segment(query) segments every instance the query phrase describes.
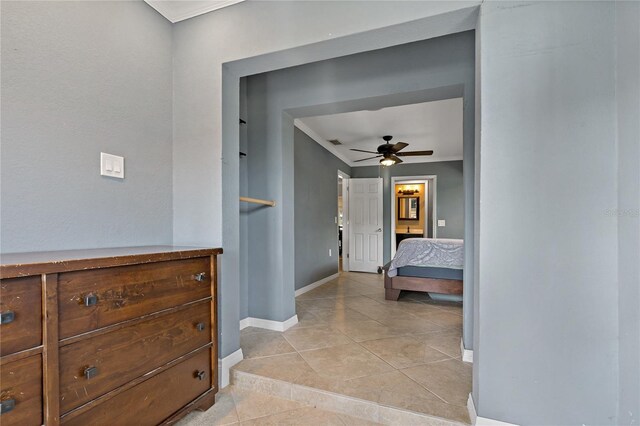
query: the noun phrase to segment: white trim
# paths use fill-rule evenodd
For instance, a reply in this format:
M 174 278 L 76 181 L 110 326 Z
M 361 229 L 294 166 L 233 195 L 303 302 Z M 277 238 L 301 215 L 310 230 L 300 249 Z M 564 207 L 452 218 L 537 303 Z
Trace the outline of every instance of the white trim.
M 391 229 L 390 238 L 391 258 L 395 257 L 396 247 L 396 241 L 395 237 L 396 227 L 395 188 L 396 183 L 424 183 L 428 191 L 433 191 L 433 216 L 432 220 L 433 238 L 437 238 L 437 175 L 423 175 L 421 176 L 392 176 L 391 179 L 390 203 L 391 207 Z M 432 188 L 429 184 L 430 179 L 433 183 Z
M 467 403 L 467 407 L 471 425 L 475 425 L 477 420 L 477 414 L 474 403 L 473 398 L 471 393 L 470 392 L 468 398 Z
M 330 152 L 338 158 L 347 164 L 351 167 L 353 167 L 355 163 L 350 160 L 336 149 L 335 150 L 335 146 L 323 138 L 310 128 L 299 119 L 295 119 L 294 124 L 298 129 L 304 132 L 308 136 Z
M 171 22 L 174 23 L 232 5 L 243 1 L 245 0 L 231 0 L 207 2 L 193 2 L 198 4 L 202 3 L 202 6 L 193 8 L 184 8 L 190 4 L 190 2 L 169 2 L 162 0 L 145 0 L 145 2 Z M 181 11 L 176 11 L 174 3 L 180 4 Z
M 251 326 L 251 320 L 254 318 L 248 317 L 241 320 L 240 321 L 239 326 L 240 330 L 242 330 L 246 328 Z
M 298 323 L 298 319 L 297 315 L 293 315 L 292 317 L 284 321 L 277 321 L 262 319 L 258 318 L 248 317 L 240 321 L 240 330 L 249 327 L 255 327 L 275 331 L 283 332 L 290 328 Z
M 332 280 L 338 278 L 339 274 L 339 272 L 307 285 L 295 291 L 295 297 L 296 297 L 307 292 L 316 288 Z
M 460 346 L 462 358 L 462 361 L 470 363 L 473 363 L 473 350 L 469 350 L 464 347 L 464 343 L 462 338 L 461 337 Z
M 474 401 L 471 393 L 470 392 L 467 402 L 467 407 L 470 419 L 471 425 L 484 426 L 518 426 L 517 424 L 509 423 L 487 418 L 481 417 L 478 416 L 475 407 Z
M 339 170 L 337 173 L 343 177 L 342 190 L 343 214 L 343 228 L 342 239 L 343 243 L 342 248 L 342 271 L 346 272 L 350 272 L 350 260 L 348 255 L 349 253 L 350 242 L 349 237 L 350 232 L 349 211 L 349 201 L 350 197 L 349 190 L 349 186 L 350 176 Z
M 242 349 L 237 350 L 226 357 L 218 360 L 219 382 L 219 388 L 221 389 L 229 385 L 230 379 L 230 369 L 244 359 Z

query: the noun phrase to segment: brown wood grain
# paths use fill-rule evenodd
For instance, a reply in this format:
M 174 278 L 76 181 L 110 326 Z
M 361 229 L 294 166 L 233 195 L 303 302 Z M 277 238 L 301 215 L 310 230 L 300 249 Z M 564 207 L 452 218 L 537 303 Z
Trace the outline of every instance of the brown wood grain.
M 5 364 L 0 367 L 0 400 L 4 401 L 11 399 L 15 399 L 15 408 L 11 411 L 3 413 L 0 417 L 0 425 L 5 426 L 21 425 L 19 426 L 41 425 L 43 421 L 42 394 L 42 360 L 40 355 L 35 355 L 24 359 Z
M 43 340 L 44 344 L 43 351 L 43 405 L 45 425 L 50 426 L 58 425 L 60 421 L 59 394 L 59 337 L 58 330 L 59 326 L 58 319 L 58 274 L 51 274 L 42 276 L 42 314 L 44 319 L 43 326 Z
M 59 275 L 59 301 L 60 331 L 61 339 L 150 313 L 209 296 L 211 291 L 211 279 L 209 257 L 153 263 L 65 273 Z M 98 300 L 96 305 L 87 307 L 83 304 L 86 295 L 96 295 Z M 203 272 L 207 275 L 203 281 L 196 281 L 195 275 Z
M 172 360 L 190 352 L 210 342 L 211 334 L 210 317 L 210 301 L 193 305 L 188 309 L 156 317 L 150 320 L 108 333 L 85 339 L 60 349 L 60 405 L 63 413 L 75 408 L 148 372 Z M 83 370 L 90 365 L 98 369 L 98 376 L 88 379 L 83 376 Z M 199 323 L 205 324 L 205 329 L 200 331 L 195 327 Z
M 42 343 L 42 318 L 40 309 L 33 309 L 40 306 L 41 294 L 41 276 L 37 276 L 0 280 L 0 312 L 12 311 L 16 317 L 12 322 L 0 325 L 0 356 L 10 354 L 38 346 Z
M 0 366 L 5 365 L 8 363 L 20 360 L 34 355 L 43 353 L 43 345 L 41 345 L 36 347 L 17 352 L 7 355 L 0 357 Z
M 0 278 L 7 278 L 81 270 L 102 268 L 127 265 L 191 258 L 222 254 L 222 248 L 208 248 L 177 246 L 141 246 L 139 247 L 130 247 L 74 250 L 42 252 L 18 253 L 3 253 L 0 257 Z
M 112 399 L 156 375 L 161 373 L 179 364 L 185 360 L 190 358 L 196 354 L 203 350 L 210 350 L 211 346 L 211 343 L 210 343 L 190 353 L 176 359 L 150 372 L 131 381 L 126 384 L 95 399 L 61 416 L 62 422 L 68 421 L 73 418 L 80 416 L 101 404 Z
M 385 298 L 386 300 L 390 300 L 397 301 L 401 292 L 401 290 L 389 288 L 385 288 Z
M 117 323 L 84 333 L 59 340 L 59 346 L 63 347 L 89 338 L 93 338 L 99 335 L 110 333 L 132 325 L 141 323 L 163 315 L 188 309 L 195 304 L 205 302 L 210 302 L 211 298 L 209 297 L 198 300 L 148 314 L 135 318 Z
M 400 276 L 396 276 L 391 278 L 387 277 L 385 271 L 385 290 L 404 290 L 439 293 L 446 294 L 463 294 L 463 280 L 457 280 L 441 279 Z M 393 292 L 385 292 L 392 297 L 396 294 Z
M 169 418 L 210 389 L 209 380 L 210 351 L 206 348 L 177 365 L 98 405 L 79 416 L 63 418 L 63 424 L 72 426 L 90 424 L 94 426 L 132 425 L 141 426 L 159 424 Z M 195 375 L 200 371 L 204 371 L 205 375 L 204 380 L 199 380 Z
M 210 390 L 200 396 L 195 400 L 185 406 L 179 411 L 161 423 L 161 425 L 171 425 L 175 424 L 187 414 L 192 411 L 197 410 L 201 411 L 205 411 L 212 407 L 215 403 L 215 398 L 216 392 L 214 389 L 210 389 Z
M 21 395 L 16 408 L 0 417 L 1 425 L 26 424 L 104 424 L 112 425 L 172 423 L 192 410 L 208 408 L 214 403 L 218 377 L 217 368 L 217 255 L 223 250 L 156 246 L 152 247 L 2 255 L 0 299 L 3 308 L 16 312 L 15 322 L 0 326 L 0 365 L 2 398 L 11 398 L 17 388 Z M 86 366 L 98 366 L 98 376 L 87 381 L 82 374 Z M 83 306 L 86 294 L 96 294 L 99 302 L 94 306 Z M 198 273 L 205 273 L 203 281 L 195 279 Z M 197 371 L 205 371 L 201 381 L 196 376 Z M 205 324 L 201 332 L 195 325 L 199 323 Z

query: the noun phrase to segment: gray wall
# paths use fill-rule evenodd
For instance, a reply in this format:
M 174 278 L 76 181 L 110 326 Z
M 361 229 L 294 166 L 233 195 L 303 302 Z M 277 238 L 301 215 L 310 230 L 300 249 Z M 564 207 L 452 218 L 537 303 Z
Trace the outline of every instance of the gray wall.
M 248 279 L 247 274 L 248 270 L 247 266 L 249 261 L 249 239 L 248 216 L 255 206 L 249 203 L 242 202 L 239 207 L 240 209 L 240 224 L 239 228 L 240 238 L 240 265 L 240 304 L 239 308 L 240 312 L 240 319 L 246 319 L 249 315 L 248 300 Z M 246 122 L 240 126 L 239 151 L 248 155 L 250 148 L 248 142 L 248 124 L 246 123 L 248 117 L 247 96 L 247 89 L 246 78 L 240 79 L 240 118 Z M 248 166 L 248 157 L 240 157 L 239 168 L 239 181 L 240 195 L 249 196 Z
M 246 2 L 177 23 L 173 28 L 174 86 L 174 148 L 173 152 L 174 226 L 174 244 L 223 245 L 225 253 L 221 260 L 220 299 L 226 301 L 219 309 L 220 333 L 220 356 L 224 357 L 239 349 L 240 289 L 240 225 L 238 198 L 240 191 L 238 179 L 240 161 L 237 155 L 239 144 L 238 114 L 239 110 L 239 79 L 244 76 L 406 43 L 473 29 L 476 23 L 479 0 L 466 1 L 417 2 L 388 1 L 332 2 L 316 1 Z M 288 211 L 293 212 L 293 202 L 277 199 Z M 285 255 L 282 259 L 293 259 L 292 241 Z M 292 293 L 294 277 L 292 268 L 288 273 Z M 286 129 L 292 141 L 293 123 Z M 292 199 L 293 184 L 286 188 Z
M 294 138 L 295 232 L 295 286 L 296 290 L 338 272 L 338 240 L 336 219 L 338 208 L 338 170 L 351 175 L 351 168 L 296 127 Z M 333 251 L 329 258 L 329 249 Z
M 2 59 L 1 140 L 1 251 L 7 252 L 172 243 L 172 91 L 171 24 L 142 2 L 3 2 L 1 18 Z M 125 156 L 125 179 L 121 181 L 100 176 L 100 151 Z
M 294 260 L 296 247 L 290 227 L 294 220 L 294 136 L 293 118 L 332 113 L 354 107 L 354 99 L 361 102 L 360 109 L 368 109 L 365 104 L 372 104 L 387 96 L 402 94 L 409 99 L 414 92 L 431 92 L 441 95 L 446 87 L 452 97 L 464 97 L 464 148 L 473 152 L 474 32 L 464 32 L 439 38 L 328 60 L 247 77 L 248 133 L 250 150 L 249 161 L 249 191 L 251 196 L 277 200 L 277 208 L 261 208 L 250 214 L 248 226 L 250 239 L 248 272 L 249 316 L 282 322 L 295 314 L 294 294 L 295 282 Z
M 482 114 L 481 122 L 480 219 L 479 281 L 476 295 L 479 302 L 479 326 L 474 347 L 474 398 L 479 415 L 521 425 L 545 425 L 616 424 L 618 384 L 618 300 L 617 219 L 602 212 L 605 207 L 618 205 L 617 172 L 615 78 L 615 2 L 484 2 L 480 19 Z
M 620 351 L 619 355 L 620 381 L 619 424 L 629 425 L 640 423 L 640 311 L 640 232 L 640 2 L 616 2 L 617 54 L 617 79 L 616 83 L 618 122 L 618 215 L 619 295 L 619 319 Z
M 477 309 L 480 318 L 474 353 L 474 395 L 479 415 L 523 424 L 638 423 L 638 221 L 632 216 L 614 217 L 592 206 L 638 207 L 637 3 L 497 3 L 485 1 L 478 34 L 482 89 L 482 190 L 475 203 L 481 210 L 478 231 L 482 233 Z M 219 245 L 225 234 L 224 268 L 232 272 L 239 238 L 237 216 L 237 138 L 229 138 L 233 155 L 222 160 L 223 123 L 237 130 L 237 111 L 221 100 L 238 99 L 239 85 L 223 75 L 222 63 L 326 40 L 330 41 L 279 56 L 262 55 L 264 69 L 352 52 L 445 33 L 460 15 L 419 20 L 479 2 L 372 2 L 363 6 L 358 2 L 250 2 L 174 25 L 173 55 L 164 52 L 171 47 L 171 25 L 141 2 L 2 2 L 2 194 L 2 249 L 6 251 L 166 242 L 171 216 L 170 172 L 171 108 L 171 58 L 174 72 L 174 241 L 181 243 Z M 239 280 L 231 273 L 221 283 L 222 357 L 238 348 Z M 102 149 L 127 156 L 127 180 L 121 182 L 99 179 L 97 154 Z M 355 34 L 411 20 L 415 21 L 386 30 Z M 293 139 L 293 125 L 285 118 L 285 137 Z M 617 44 L 617 84 L 612 78 Z M 617 124 L 618 148 L 611 146 Z M 233 170 L 224 184 L 222 171 Z M 335 93 L 317 99 L 341 98 Z
M 446 220 L 446 227 L 437 227 L 437 238 L 449 238 L 464 239 L 464 200 L 463 161 L 448 161 L 440 162 L 401 164 L 390 167 L 367 166 L 363 167 L 353 167 L 351 177 L 356 178 L 383 177 L 384 207 L 383 217 L 384 223 L 384 263 L 390 262 L 391 256 L 390 242 L 391 236 L 391 177 L 429 175 L 437 175 L 437 192 L 436 209 L 437 219 Z

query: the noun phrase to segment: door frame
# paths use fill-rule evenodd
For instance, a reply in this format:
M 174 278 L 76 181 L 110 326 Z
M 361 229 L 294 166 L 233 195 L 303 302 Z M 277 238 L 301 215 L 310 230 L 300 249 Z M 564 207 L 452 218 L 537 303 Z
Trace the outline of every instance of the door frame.
M 349 271 L 349 230 L 349 183 L 350 175 L 338 169 L 338 176 L 342 177 L 342 188 L 343 220 L 342 243 L 342 269 L 345 273 Z M 339 216 L 339 209 L 337 213 Z
M 396 240 L 395 236 L 396 232 L 396 219 L 395 196 L 395 185 L 399 183 L 423 183 L 433 194 L 432 211 L 433 209 L 432 225 L 433 233 L 432 238 L 437 238 L 437 175 L 422 175 L 420 176 L 395 176 L 391 177 L 390 197 L 391 221 L 390 238 L 391 260 L 395 256 L 396 250 Z M 428 185 L 430 181 L 433 185 Z

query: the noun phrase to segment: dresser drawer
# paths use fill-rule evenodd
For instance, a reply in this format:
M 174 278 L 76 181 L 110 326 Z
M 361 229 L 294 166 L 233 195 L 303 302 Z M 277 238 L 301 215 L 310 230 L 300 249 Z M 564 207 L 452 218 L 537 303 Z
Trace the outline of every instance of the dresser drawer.
M 137 426 L 156 425 L 160 423 L 205 392 L 210 389 L 210 349 L 204 349 L 195 355 L 157 375 L 127 390 L 85 412 L 74 417 L 62 418 L 62 423 L 68 425 L 120 426 L 133 425 Z
M 210 257 L 194 259 L 179 260 L 65 273 L 59 275 L 58 299 L 59 303 L 59 326 L 60 338 L 65 338 L 171 307 L 211 296 Z
M 9 363 L 0 366 L 0 398 L 2 402 L 2 414 L 0 414 L 0 424 L 4 426 L 19 425 L 23 426 L 32 425 L 39 425 L 43 424 L 42 407 L 42 363 L 40 354 Z
M 39 275 L 29 277 L 0 280 L 0 310 L 2 314 L 2 323 L 0 327 L 0 352 L 2 356 L 41 345 L 42 327 L 41 279 Z
M 209 301 L 197 303 L 186 309 L 154 318 L 61 347 L 59 356 L 60 368 L 60 411 L 64 413 L 89 401 L 181 356 L 205 345 L 211 341 L 211 332 L 210 323 L 211 317 Z

